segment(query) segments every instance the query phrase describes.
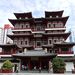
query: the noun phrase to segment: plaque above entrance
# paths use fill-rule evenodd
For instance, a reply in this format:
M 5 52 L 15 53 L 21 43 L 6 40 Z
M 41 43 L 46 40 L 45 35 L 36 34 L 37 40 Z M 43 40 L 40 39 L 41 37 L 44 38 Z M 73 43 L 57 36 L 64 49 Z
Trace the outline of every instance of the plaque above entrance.
M 37 57 L 31 57 L 31 60 L 39 60 L 39 58 Z

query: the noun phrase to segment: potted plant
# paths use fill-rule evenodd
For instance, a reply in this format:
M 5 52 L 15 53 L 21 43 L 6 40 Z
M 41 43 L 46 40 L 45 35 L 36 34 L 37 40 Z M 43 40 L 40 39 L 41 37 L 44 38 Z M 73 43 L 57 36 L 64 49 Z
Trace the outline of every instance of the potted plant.
M 64 73 L 65 71 L 65 63 L 61 58 L 55 57 L 57 58 L 54 58 L 52 62 L 53 72 L 56 73 Z
M 13 65 L 11 62 L 12 61 L 6 60 L 3 64 L 1 68 L 2 69 L 2 73 L 12 73 L 12 69 Z

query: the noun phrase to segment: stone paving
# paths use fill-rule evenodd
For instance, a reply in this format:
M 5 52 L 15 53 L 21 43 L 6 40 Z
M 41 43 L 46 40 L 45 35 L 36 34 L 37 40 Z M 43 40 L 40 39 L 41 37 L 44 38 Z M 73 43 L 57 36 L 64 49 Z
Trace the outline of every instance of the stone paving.
M 70 72 L 67 72 L 63 74 L 55 74 L 51 72 L 49 73 L 48 71 L 44 70 L 40 71 L 42 72 L 40 74 L 38 70 L 34 71 L 35 70 L 31 71 L 27 70 L 28 71 L 23 71 L 16 73 L 0 73 L 0 75 L 75 75 Z

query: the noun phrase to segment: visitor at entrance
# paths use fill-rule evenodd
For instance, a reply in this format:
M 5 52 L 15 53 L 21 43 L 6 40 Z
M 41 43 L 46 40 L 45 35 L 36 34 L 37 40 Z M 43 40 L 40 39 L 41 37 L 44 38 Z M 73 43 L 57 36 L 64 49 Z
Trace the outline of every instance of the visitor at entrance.
M 19 71 L 19 69 L 17 65 L 16 73 L 20 72 Z
M 13 73 L 15 72 L 15 68 L 14 65 L 12 69 Z
M 34 66 L 34 70 L 36 70 L 36 66 Z
M 41 65 L 39 68 L 39 73 L 41 73 Z
M 27 70 L 27 68 L 28 67 L 24 66 L 24 69 Z
M 24 70 L 24 65 L 22 65 L 22 70 Z

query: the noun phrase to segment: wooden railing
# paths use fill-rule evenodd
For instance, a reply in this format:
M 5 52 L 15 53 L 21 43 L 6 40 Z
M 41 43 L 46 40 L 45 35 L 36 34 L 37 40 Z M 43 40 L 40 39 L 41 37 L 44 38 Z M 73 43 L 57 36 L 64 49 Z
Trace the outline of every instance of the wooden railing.
M 11 30 L 23 29 L 32 29 L 30 28 L 14 28 Z
M 15 52 L 11 53 L 12 52 L 7 53 L 3 52 L 0 52 L 0 55 L 10 55 L 15 54 Z
M 55 53 L 60 54 L 74 54 L 74 52 L 72 51 L 58 51 Z

